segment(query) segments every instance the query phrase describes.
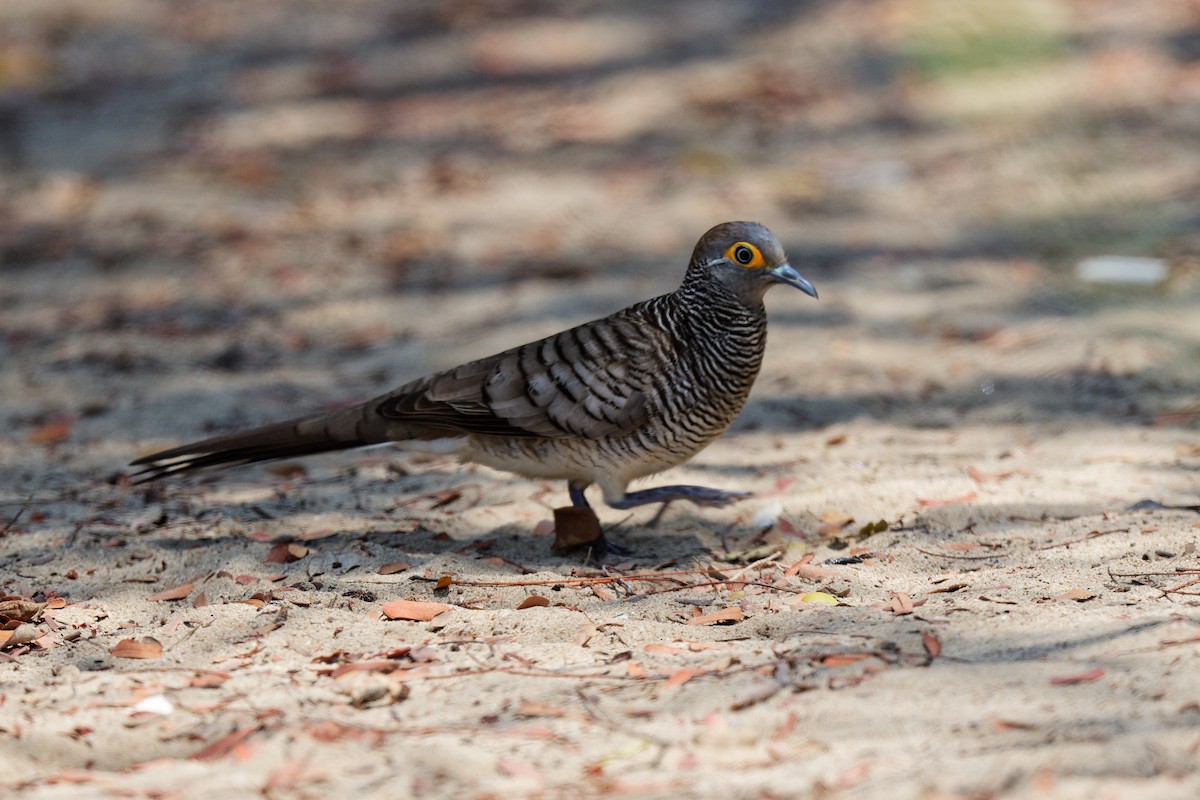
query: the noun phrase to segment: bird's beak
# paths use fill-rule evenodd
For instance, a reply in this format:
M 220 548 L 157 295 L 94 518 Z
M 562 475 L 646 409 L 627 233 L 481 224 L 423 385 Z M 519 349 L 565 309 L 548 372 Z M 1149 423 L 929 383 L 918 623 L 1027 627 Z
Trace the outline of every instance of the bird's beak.
M 769 274 L 778 282 L 792 286 L 813 297 L 818 298 L 817 290 L 810 281 L 805 278 L 787 262 L 769 270 Z

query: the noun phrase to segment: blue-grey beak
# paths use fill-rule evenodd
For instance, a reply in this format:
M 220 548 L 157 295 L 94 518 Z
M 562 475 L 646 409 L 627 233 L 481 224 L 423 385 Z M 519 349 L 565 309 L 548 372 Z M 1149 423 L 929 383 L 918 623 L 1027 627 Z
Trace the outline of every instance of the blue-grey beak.
M 810 281 L 805 278 L 788 263 L 784 263 L 768 271 L 771 276 L 778 282 L 792 286 L 813 297 L 818 298 L 817 290 Z

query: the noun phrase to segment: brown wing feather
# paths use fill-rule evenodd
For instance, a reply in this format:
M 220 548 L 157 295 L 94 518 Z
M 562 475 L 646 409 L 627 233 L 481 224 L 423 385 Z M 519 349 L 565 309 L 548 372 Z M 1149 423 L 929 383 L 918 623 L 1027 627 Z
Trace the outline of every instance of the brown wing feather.
M 535 342 L 414 382 L 377 401 L 376 412 L 384 418 L 411 424 L 422 423 L 453 431 L 509 436 L 601 438 L 625 433 L 647 422 L 650 412 L 645 391 L 656 358 L 666 345 L 666 334 L 632 311 L 570 329 Z

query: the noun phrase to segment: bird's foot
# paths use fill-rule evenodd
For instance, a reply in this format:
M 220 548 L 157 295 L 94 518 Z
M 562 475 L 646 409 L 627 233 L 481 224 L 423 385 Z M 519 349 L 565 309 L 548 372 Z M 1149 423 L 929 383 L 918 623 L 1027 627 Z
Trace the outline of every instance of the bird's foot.
M 591 556 L 599 564 L 609 557 L 627 558 L 635 555 L 635 551 L 608 538 L 603 531 L 599 537 L 591 543 Z
M 658 487 L 634 492 L 628 492 L 621 498 L 608 504 L 614 508 L 627 509 L 642 505 L 657 503 L 667 504 L 677 500 L 685 500 L 704 507 L 723 507 L 753 495 L 748 492 L 727 491 L 708 487 L 683 485 Z

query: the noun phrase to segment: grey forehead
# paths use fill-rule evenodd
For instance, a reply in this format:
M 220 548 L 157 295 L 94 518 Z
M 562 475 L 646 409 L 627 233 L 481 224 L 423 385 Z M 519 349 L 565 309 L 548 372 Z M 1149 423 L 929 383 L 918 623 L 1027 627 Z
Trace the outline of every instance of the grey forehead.
M 708 231 L 701 240 L 699 249 L 703 252 L 706 260 L 720 258 L 728 247 L 738 241 L 748 242 L 758 247 L 768 263 L 782 263 L 785 259 L 782 245 L 768 228 L 756 222 L 729 222 L 716 226 Z

